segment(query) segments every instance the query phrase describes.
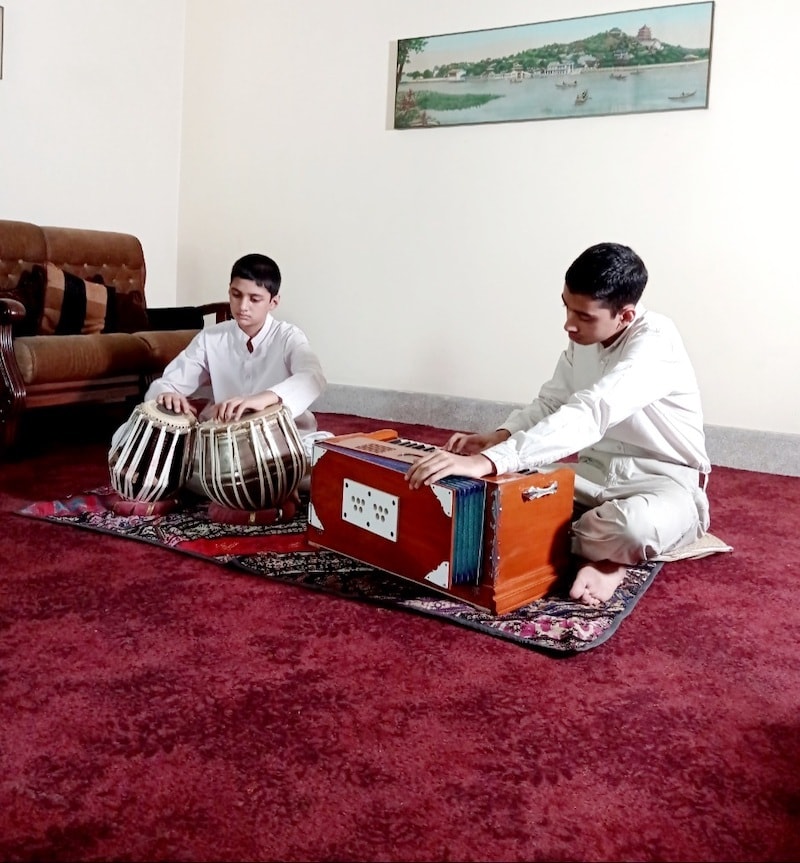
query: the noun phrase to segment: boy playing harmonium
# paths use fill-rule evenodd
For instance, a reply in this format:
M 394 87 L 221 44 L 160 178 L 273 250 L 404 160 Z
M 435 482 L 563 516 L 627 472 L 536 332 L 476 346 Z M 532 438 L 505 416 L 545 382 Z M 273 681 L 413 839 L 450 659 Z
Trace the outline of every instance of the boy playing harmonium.
M 694 371 L 675 325 L 668 318 L 645 309 L 639 302 L 649 276 L 643 262 L 631 248 L 615 243 L 600 243 L 587 249 L 568 267 L 562 293 L 569 344 L 558 360 L 554 374 L 529 406 L 513 411 L 497 430 L 483 434 L 455 433 L 443 448 L 423 456 L 405 475 L 412 489 L 454 474 L 474 478 L 534 468 L 544 469 L 577 452 L 579 461 L 568 466 L 575 470 L 575 519 L 572 526 L 572 550 L 579 566 L 569 596 L 594 607 L 608 601 L 624 578 L 626 567 L 692 543 L 709 529 L 709 507 L 705 489 L 711 468 L 706 451 L 700 395 Z

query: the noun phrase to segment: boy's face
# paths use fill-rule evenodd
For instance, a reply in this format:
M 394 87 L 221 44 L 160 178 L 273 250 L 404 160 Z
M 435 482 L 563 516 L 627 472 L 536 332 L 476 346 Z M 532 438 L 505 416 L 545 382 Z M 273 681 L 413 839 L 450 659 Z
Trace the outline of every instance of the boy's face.
M 231 312 L 239 327 L 249 336 L 257 334 L 263 326 L 267 316 L 279 304 L 279 295 L 271 296 L 267 288 L 261 287 L 251 280 L 247 280 L 237 277 L 232 280 L 229 289 L 229 297 Z
M 566 320 L 564 328 L 570 339 L 577 344 L 586 345 L 601 343 L 607 348 L 635 318 L 635 307 L 631 304 L 624 306 L 617 314 L 613 314 L 602 302 L 585 295 L 571 293 L 565 283 L 562 298 L 566 312 Z

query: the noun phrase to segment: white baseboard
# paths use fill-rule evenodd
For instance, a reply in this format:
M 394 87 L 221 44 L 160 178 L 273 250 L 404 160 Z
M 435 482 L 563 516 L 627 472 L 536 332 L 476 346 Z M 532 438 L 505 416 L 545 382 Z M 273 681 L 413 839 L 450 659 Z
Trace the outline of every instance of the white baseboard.
M 497 427 L 513 409 L 521 404 L 416 392 L 396 391 L 345 385 L 330 384 L 326 392 L 313 406 L 313 411 L 338 413 L 459 430 L 484 431 Z M 708 425 L 705 429 L 708 453 L 713 465 L 781 475 L 800 476 L 800 435 L 785 434 Z

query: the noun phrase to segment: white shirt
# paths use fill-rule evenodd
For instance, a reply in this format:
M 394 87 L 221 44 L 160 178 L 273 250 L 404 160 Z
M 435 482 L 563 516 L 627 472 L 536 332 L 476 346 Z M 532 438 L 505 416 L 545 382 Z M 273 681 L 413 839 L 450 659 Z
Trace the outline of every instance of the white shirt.
M 326 383 L 320 363 L 303 332 L 295 325 L 277 320 L 269 314 L 260 332 L 252 338 L 253 352 L 247 350 L 248 337 L 233 320 L 203 328 L 179 355 L 167 365 L 161 377 L 151 384 L 145 396 L 145 400 L 153 399 L 163 392 L 175 392 L 189 397 L 201 390 L 210 391 L 212 402 L 217 403 L 236 397 L 253 395 L 269 390 L 275 393 L 290 412 L 301 434 L 315 431 L 317 427 L 315 418 L 308 408 L 323 393 Z
M 695 373 L 675 324 L 665 316 L 637 307 L 635 319 L 608 349 L 599 344 L 583 346 L 571 342 L 561 356 L 551 380 L 543 386 L 537 399 L 529 406 L 512 412 L 501 426 L 511 432 L 511 438 L 484 451 L 501 474 L 556 462 L 590 447 L 606 453 L 642 457 L 687 466 L 708 474 L 711 467 L 706 453 L 701 402 Z

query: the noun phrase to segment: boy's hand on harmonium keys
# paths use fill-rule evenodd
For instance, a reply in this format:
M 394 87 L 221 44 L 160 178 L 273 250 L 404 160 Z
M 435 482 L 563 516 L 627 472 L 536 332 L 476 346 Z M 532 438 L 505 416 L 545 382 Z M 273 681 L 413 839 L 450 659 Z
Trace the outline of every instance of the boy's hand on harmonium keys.
M 442 449 L 438 449 L 423 456 L 413 464 L 405 474 L 405 478 L 413 490 L 425 485 L 430 485 L 448 476 L 459 476 L 473 478 L 479 478 L 494 472 L 494 465 L 487 457 L 480 454 L 472 455 L 462 455 Z
M 509 432 L 505 429 L 499 429 L 493 432 L 481 434 L 460 432 L 452 435 L 445 445 L 445 449 L 451 452 L 467 455 L 477 454 L 509 438 Z

